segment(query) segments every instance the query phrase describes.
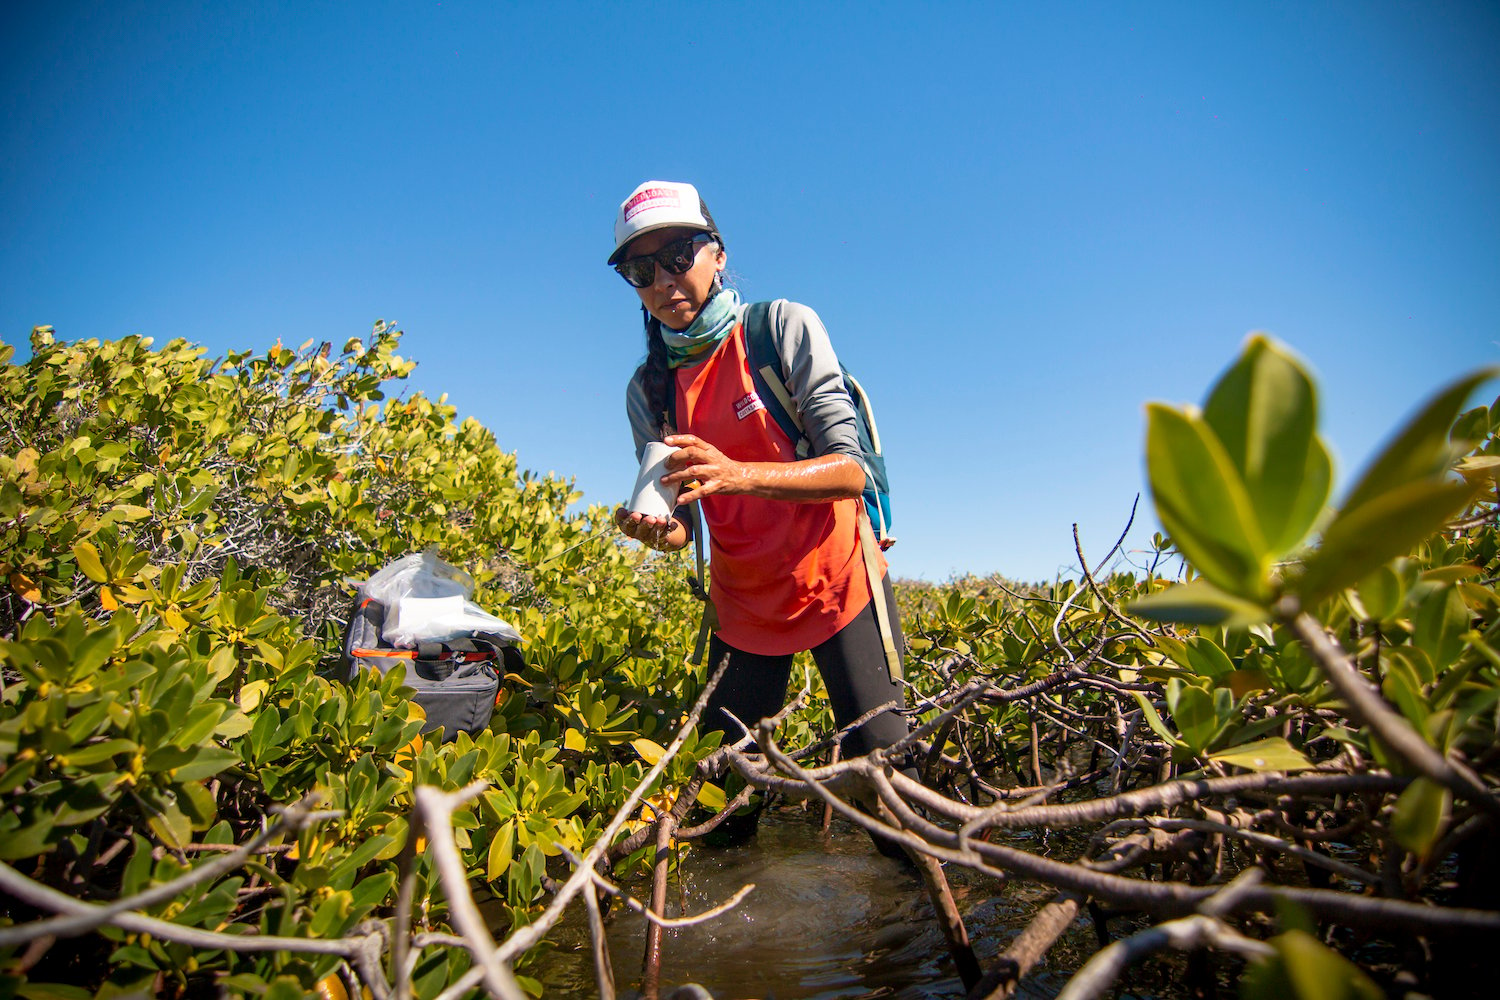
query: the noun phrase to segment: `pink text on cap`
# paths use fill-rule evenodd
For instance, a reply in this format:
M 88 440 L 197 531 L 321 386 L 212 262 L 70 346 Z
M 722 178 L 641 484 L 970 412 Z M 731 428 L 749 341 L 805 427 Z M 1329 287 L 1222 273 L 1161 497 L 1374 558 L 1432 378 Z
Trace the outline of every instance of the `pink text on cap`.
M 681 203 L 678 192 L 670 188 L 647 188 L 634 195 L 626 204 L 623 218 L 628 221 L 639 212 L 661 207 L 680 207 Z

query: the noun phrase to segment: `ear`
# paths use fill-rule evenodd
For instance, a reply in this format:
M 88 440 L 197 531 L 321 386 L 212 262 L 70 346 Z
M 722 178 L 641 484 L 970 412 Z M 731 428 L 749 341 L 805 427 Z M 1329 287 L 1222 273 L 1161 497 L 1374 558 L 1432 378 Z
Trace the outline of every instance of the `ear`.
M 727 256 L 721 245 L 716 251 L 715 262 L 717 271 L 722 271 L 726 268 Z

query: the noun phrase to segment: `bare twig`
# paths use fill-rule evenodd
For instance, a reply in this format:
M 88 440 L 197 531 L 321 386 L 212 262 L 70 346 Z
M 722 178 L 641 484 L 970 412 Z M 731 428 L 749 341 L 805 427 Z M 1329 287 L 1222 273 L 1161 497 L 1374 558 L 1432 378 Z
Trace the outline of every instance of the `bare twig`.
M 595 865 L 651 787 L 680 749 L 699 718 L 729 662 L 726 655 L 692 707 L 674 739 L 657 762 L 630 793 L 582 860 L 580 865 L 560 889 L 545 911 L 535 922 L 515 932 L 499 946 L 499 955 L 508 962 L 536 945 L 556 923 L 573 897 L 590 884 Z
M 735 908 L 756 888 L 755 883 L 747 883 L 725 901 L 700 913 L 687 917 L 669 918 L 653 913 L 649 907 L 600 876 L 595 876 L 595 885 L 619 899 L 626 908 L 644 917 L 653 924 L 668 929 L 697 925 L 711 921 Z
M 483 792 L 489 785 L 479 780 L 454 793 L 447 793 L 434 786 L 419 786 L 414 790 L 415 810 L 428 838 L 428 849 L 448 897 L 449 910 L 453 923 L 462 936 L 488 990 L 503 1000 L 525 1000 L 525 995 L 506 962 L 500 956 L 494 940 L 470 892 L 466 870 L 454 839 L 451 818 L 455 809 Z
M 1278 614 L 1317 659 L 1325 675 L 1343 700 L 1354 720 L 1369 727 L 1390 749 L 1416 770 L 1474 804 L 1493 817 L 1500 818 L 1500 798 L 1478 776 L 1459 761 L 1446 757 L 1424 739 L 1401 715 L 1391 708 L 1357 670 L 1343 651 L 1318 622 L 1301 610 L 1293 597 L 1282 599 Z
M 240 847 L 166 882 L 160 883 L 135 895 L 104 905 L 95 905 L 70 917 L 60 916 L 7 928 L 0 929 L 0 948 L 11 947 L 44 936 L 66 938 L 89 932 L 109 922 L 118 914 L 145 909 L 171 899 L 192 886 L 211 881 L 236 869 L 270 841 L 288 832 L 294 832 L 314 823 L 343 815 L 341 811 L 318 811 L 313 808 L 320 798 L 314 793 L 280 811 L 281 815 L 261 833 Z
M 589 922 L 592 954 L 595 967 L 595 974 L 600 1000 L 615 1000 L 614 978 L 607 940 L 596 893 L 591 888 L 583 894 Z
M 1091 958 L 1071 979 L 1058 996 L 1058 1000 L 1090 1000 L 1103 994 L 1126 968 L 1148 955 L 1165 948 L 1190 951 L 1206 947 L 1215 947 L 1252 958 L 1267 957 L 1275 951 L 1263 942 L 1240 934 L 1221 920 L 1219 914 L 1233 910 L 1237 897 L 1260 880 L 1262 873 L 1253 868 L 1248 869 L 1217 894 L 1204 901 L 1198 914 L 1153 927 L 1107 946 Z

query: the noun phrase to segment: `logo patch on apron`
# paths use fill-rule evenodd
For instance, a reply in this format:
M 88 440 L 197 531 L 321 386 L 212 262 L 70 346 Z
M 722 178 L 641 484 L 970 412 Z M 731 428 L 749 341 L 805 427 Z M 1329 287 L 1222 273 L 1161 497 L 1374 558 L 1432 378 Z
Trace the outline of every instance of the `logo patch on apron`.
M 752 391 L 736 402 L 734 407 L 737 419 L 743 420 L 752 414 L 766 408 L 756 392 Z

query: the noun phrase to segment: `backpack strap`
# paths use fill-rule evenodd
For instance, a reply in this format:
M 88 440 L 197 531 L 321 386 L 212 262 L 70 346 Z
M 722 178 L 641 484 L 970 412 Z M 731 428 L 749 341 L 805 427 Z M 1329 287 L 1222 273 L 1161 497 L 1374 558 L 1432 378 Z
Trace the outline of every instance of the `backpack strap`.
M 871 591 L 871 600 L 880 634 L 888 671 L 892 683 L 900 683 L 903 679 L 903 671 L 899 654 L 896 648 L 891 624 L 893 611 L 885 599 L 885 589 L 878 570 L 879 550 L 870 522 L 862 506 L 856 517 L 864 564 Z
M 770 319 L 771 302 L 758 302 L 747 306 L 744 320 L 746 356 L 752 380 L 758 395 L 771 417 L 794 444 L 797 459 L 807 459 L 811 447 L 799 413 L 784 380 L 780 353 Z
M 710 634 L 719 627 L 716 611 L 708 592 L 705 565 L 705 538 L 706 526 L 701 506 L 697 500 L 691 504 L 692 512 L 692 523 L 690 527 L 693 535 L 695 552 L 695 572 L 688 580 L 691 591 L 704 605 L 694 649 L 688 661 L 693 666 L 702 664 Z M 667 389 L 661 429 L 664 437 L 669 433 L 675 433 L 677 429 L 677 393 L 675 380 L 671 380 Z
M 806 458 L 810 450 L 810 442 L 782 374 L 782 362 L 770 316 L 773 303 L 759 302 L 747 306 L 745 317 L 746 356 L 753 382 L 769 414 L 795 444 L 798 459 Z M 886 530 L 887 518 L 882 516 L 881 537 L 877 539 L 865 503 L 861 503 L 856 519 L 865 568 L 888 671 L 893 683 L 902 681 L 903 673 L 899 654 L 896 649 L 891 624 L 893 610 L 885 600 L 885 591 L 879 572 L 879 552 L 894 542 Z M 857 406 L 862 405 L 875 453 L 881 454 L 872 412 L 860 386 L 855 382 Z M 846 382 L 853 381 L 852 376 L 841 369 Z
M 708 592 L 705 569 L 705 547 L 704 538 L 706 527 L 700 503 L 695 500 L 692 505 L 694 522 L 692 526 L 695 549 L 695 565 L 696 579 L 689 578 L 689 584 L 695 596 L 703 602 L 703 610 L 693 652 L 688 662 L 695 666 L 702 664 L 710 634 L 719 628 L 716 608 Z

